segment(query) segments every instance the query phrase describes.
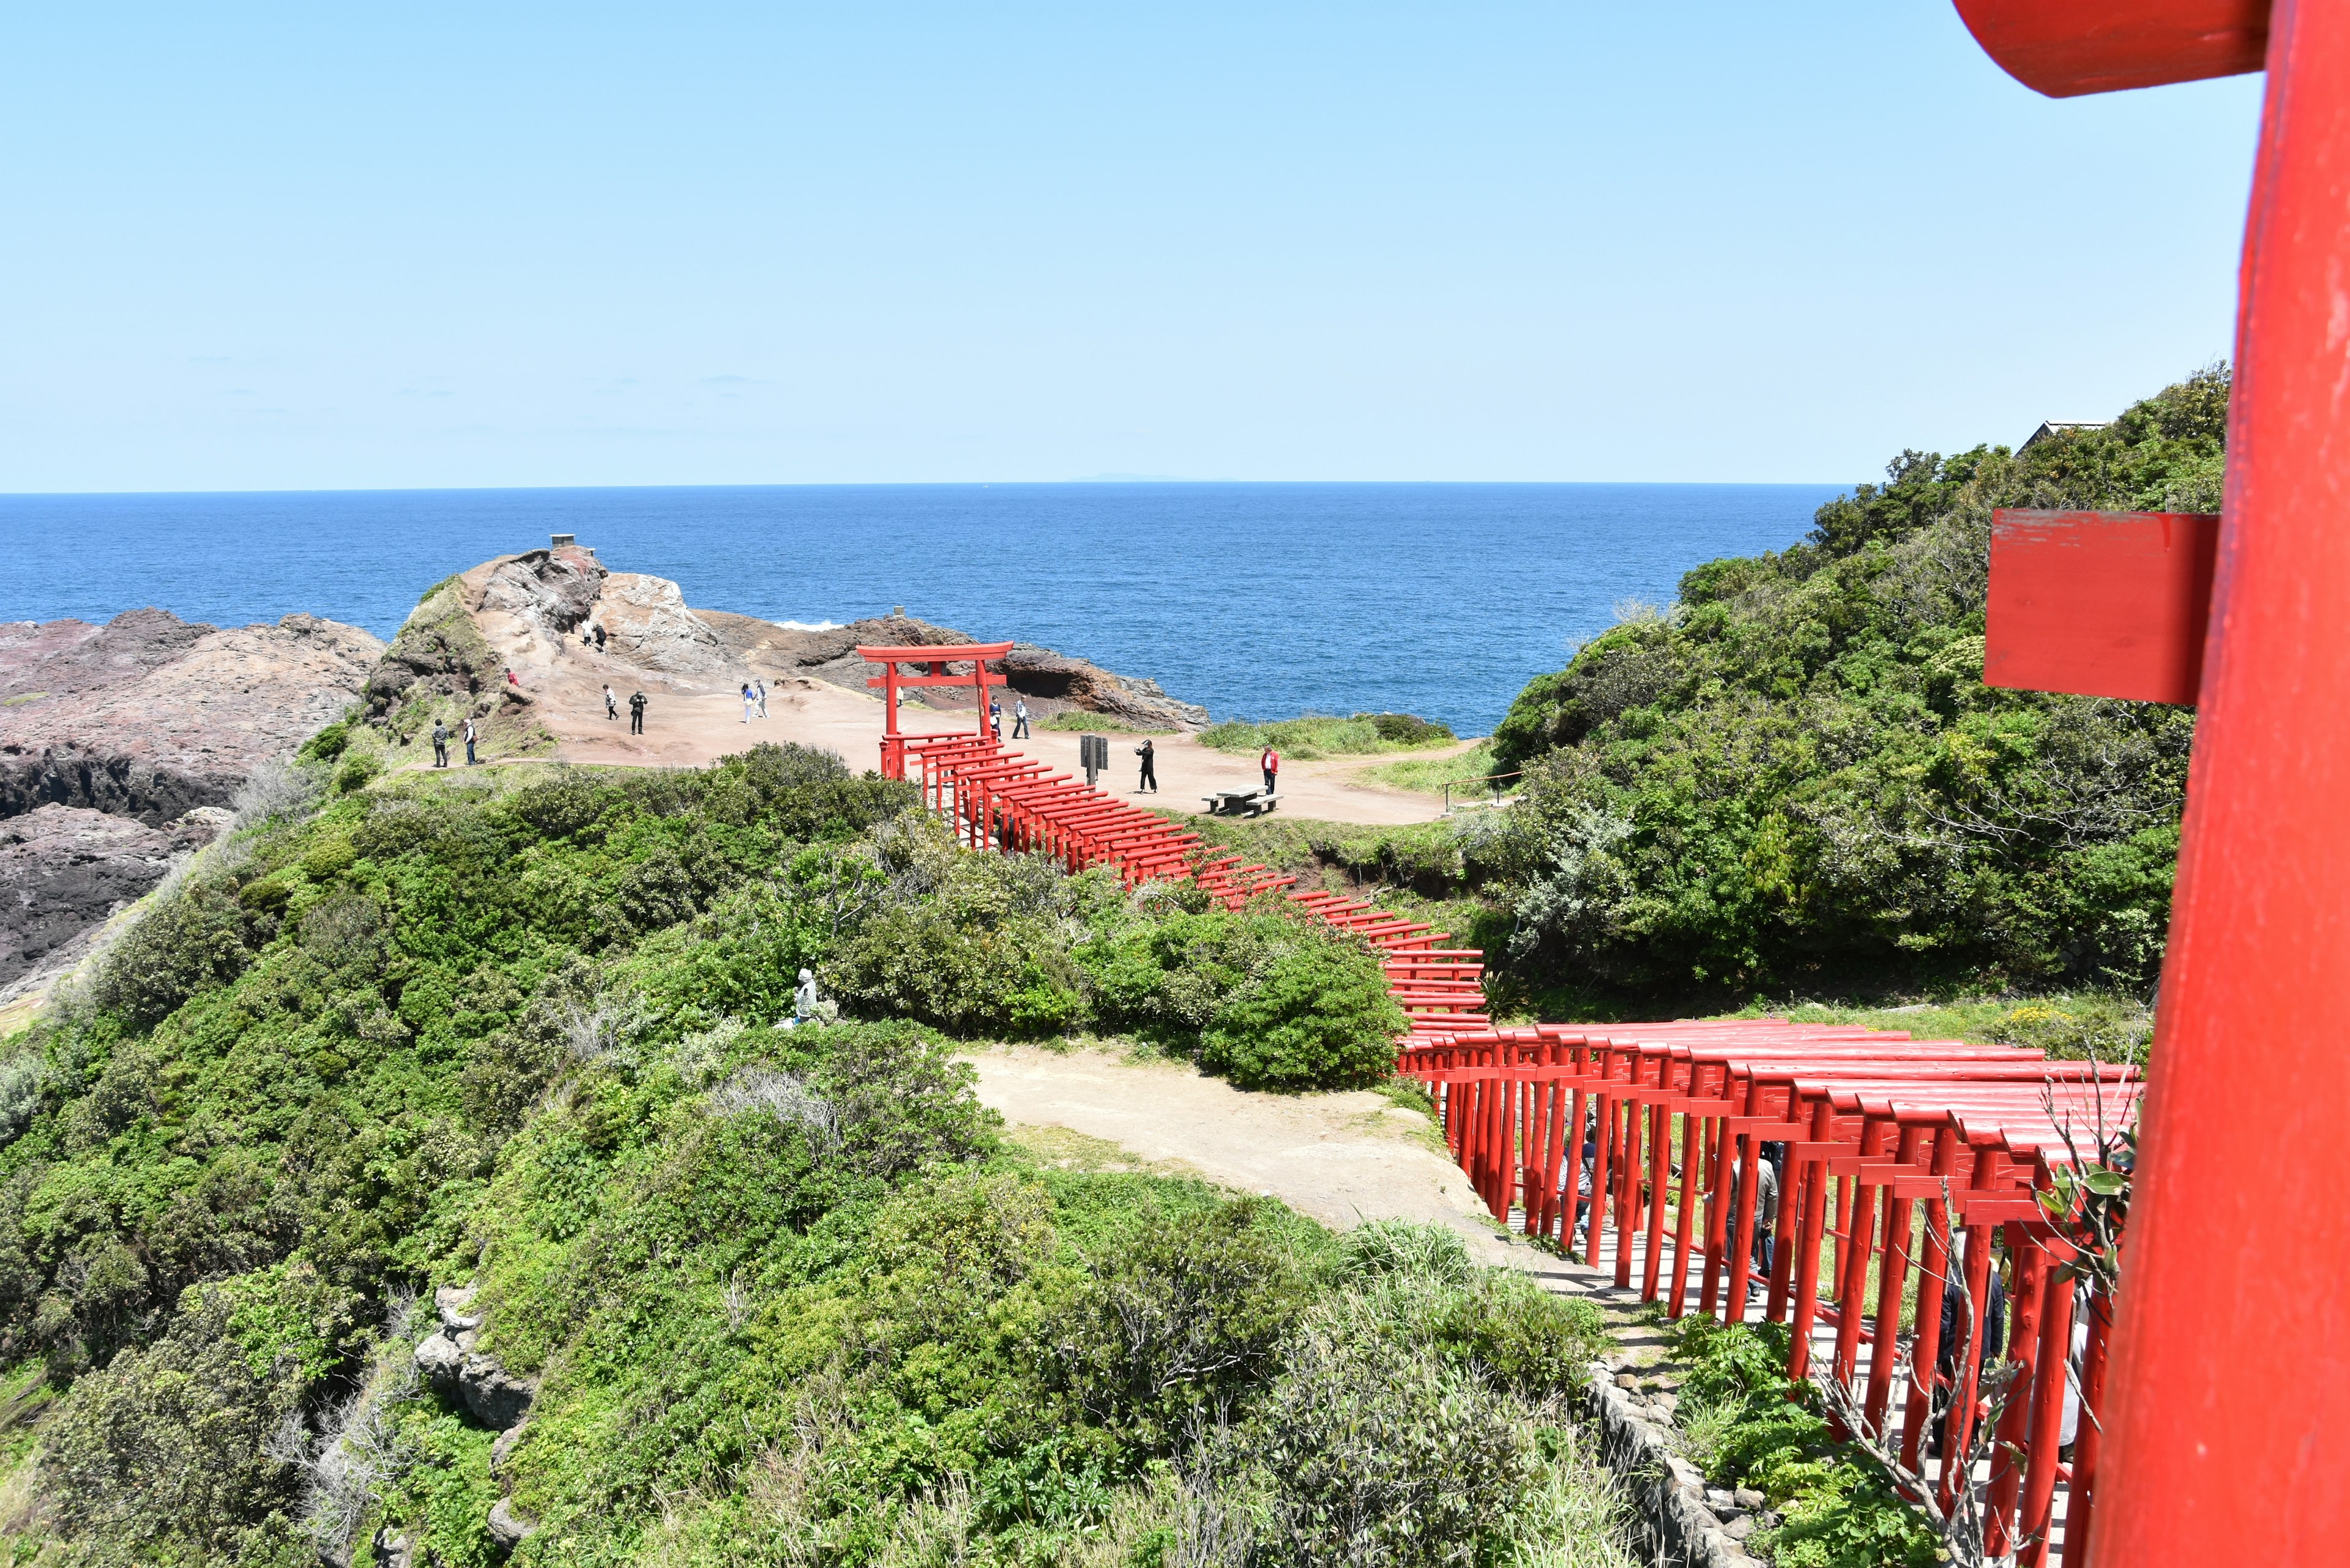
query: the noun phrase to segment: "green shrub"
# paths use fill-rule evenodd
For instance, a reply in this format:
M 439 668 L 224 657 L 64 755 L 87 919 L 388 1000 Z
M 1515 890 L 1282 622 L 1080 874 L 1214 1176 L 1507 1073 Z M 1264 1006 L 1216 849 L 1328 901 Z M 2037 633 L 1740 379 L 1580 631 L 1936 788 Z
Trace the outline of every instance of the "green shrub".
M 98 964 L 89 998 L 98 1008 L 118 1014 L 132 1029 L 151 1028 L 194 996 L 233 981 L 250 964 L 258 947 L 268 940 L 275 923 L 238 900 L 231 884 L 220 876 L 199 874 L 167 890 L 124 931 Z
M 1302 1273 L 1272 1220 L 1271 1205 L 1240 1199 L 1201 1215 L 1149 1221 L 1102 1261 L 1057 1355 L 1069 1387 L 1088 1414 L 1145 1453 L 1167 1454 L 1239 1417 L 1249 1393 L 1265 1379 L 1280 1339 L 1305 1303 Z
M 271 1516 L 291 1506 L 297 1473 L 264 1451 L 299 1398 L 300 1380 L 290 1364 L 255 1373 L 231 1326 L 229 1300 L 214 1294 L 197 1301 L 147 1348 L 125 1350 L 105 1367 L 79 1378 L 43 1430 L 42 1476 L 95 1564 L 124 1564 L 237 1560 L 268 1552 Z
M 1287 759 L 1305 761 L 1332 755 L 1366 754 L 1447 743 L 1454 738 L 1450 727 L 1402 713 L 1359 713 L 1348 718 L 1312 714 L 1291 720 L 1260 723 L 1242 720 L 1229 721 L 1209 727 L 1196 737 L 1202 745 L 1229 753 L 1251 753 L 1271 743 Z
M 1507 961 L 1523 979 L 1637 992 L 1819 986 L 1846 976 L 1918 986 L 2146 988 L 2159 969 L 2195 716 L 2168 706 L 1991 688 L 1981 680 L 1991 522 L 1999 506 L 2137 510 L 2201 496 L 2223 466 L 2228 372 L 2220 367 L 2137 403 L 2112 425 L 2037 443 L 2026 453 L 1983 446 L 1950 458 L 1908 451 L 1887 466 L 1887 478 L 1823 505 L 1809 540 L 1780 554 L 1706 563 L 1686 574 L 1674 607 L 1635 611 L 1523 690 L 1492 738 L 1494 767 L 1525 770 L 1522 797 L 1480 847 L 1513 924 Z
M 1764 1542 L 1774 1562 L 1795 1568 L 1926 1568 L 1939 1559 L 1939 1539 L 1921 1513 L 1900 1497 L 1888 1476 L 1858 1450 L 1837 1441 L 1814 1399 L 1789 1400 L 1784 1373 L 1788 1331 L 1777 1324 L 1724 1325 L 1701 1317 L 1681 1319 L 1668 1329 L 1668 1354 L 1689 1366 L 1678 1415 L 1684 1428 L 1707 1431 L 1711 1452 L 1699 1454 L 1710 1479 L 1726 1486 L 1749 1486 L 1764 1492 L 1785 1521 Z
M 333 787 L 336 793 L 348 794 L 360 791 L 384 772 L 384 766 L 380 757 L 371 753 L 353 753 L 346 755 L 333 776 Z
M 1363 1086 L 1387 1077 L 1393 1070 L 1398 1040 L 1408 1031 L 1409 1020 L 1388 992 L 1378 961 L 1367 947 L 1336 932 L 1313 931 L 1310 938 L 1272 956 L 1220 1009 L 1201 1034 L 1202 1065 L 1225 1073 L 1243 1089 L 1323 1089 Z
M 349 724 L 348 721 L 338 721 L 324 727 L 305 744 L 297 753 L 298 760 L 307 763 L 331 763 L 342 755 L 349 742 Z
M 1513 1403 L 1468 1369 L 1415 1353 L 1354 1298 L 1342 1297 L 1310 1314 L 1283 1347 L 1282 1371 L 1242 1438 L 1250 1458 L 1271 1480 L 1274 1534 L 1285 1560 L 1302 1564 L 1455 1564 L 1491 1561 L 1512 1535 L 1513 1508 L 1540 1473 L 1531 1434 Z

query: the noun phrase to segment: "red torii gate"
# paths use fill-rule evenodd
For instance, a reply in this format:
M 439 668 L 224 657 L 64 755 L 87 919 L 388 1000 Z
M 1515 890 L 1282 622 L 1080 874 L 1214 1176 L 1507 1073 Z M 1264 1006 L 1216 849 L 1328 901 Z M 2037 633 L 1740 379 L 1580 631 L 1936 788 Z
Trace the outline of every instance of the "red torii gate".
M 974 691 L 978 735 L 991 736 L 988 687 L 993 677 L 987 668 L 987 661 L 1004 658 L 1014 645 L 1010 641 L 980 644 L 895 646 L 858 646 L 858 657 L 882 667 L 882 675 L 868 679 L 867 686 L 883 689 L 885 701 L 885 730 L 881 746 L 881 774 L 887 779 L 904 779 L 906 739 L 899 731 L 899 693 L 906 687 L 970 686 Z M 901 664 L 918 664 L 925 672 L 911 677 L 899 673 Z M 966 674 L 949 674 L 947 665 L 969 661 L 971 668 Z
M 1977 42 L 2019 81 L 2056 98 L 2267 69 L 2265 99 L 2242 261 L 2224 508 L 2220 519 L 2009 514 L 1995 531 L 1987 676 L 2012 685 L 2197 702 L 2199 715 L 2111 1366 L 2106 1456 L 2092 1548 L 2095 1567 L 2224 1561 L 2278 1565 L 2340 1563 L 2350 1531 L 2350 1052 L 2342 1042 L 2340 1002 L 2350 976 L 2350 3 L 2313 0 L 1956 0 Z

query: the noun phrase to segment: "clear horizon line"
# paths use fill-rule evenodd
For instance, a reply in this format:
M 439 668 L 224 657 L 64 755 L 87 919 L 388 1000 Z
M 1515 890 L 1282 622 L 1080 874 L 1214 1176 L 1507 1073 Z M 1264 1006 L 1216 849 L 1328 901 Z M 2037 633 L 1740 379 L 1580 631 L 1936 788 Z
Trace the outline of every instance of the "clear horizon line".
M 1584 479 L 1555 480 L 1399 479 L 1263 479 L 1102 476 L 1041 480 L 783 481 L 612 483 L 427 484 L 173 488 L 0 490 L 0 500 L 100 496 L 366 494 L 629 491 L 1050 487 L 1075 485 L 1130 485 L 1264 486 L 1295 485 L 1561 487 L 1797 488 L 1850 488 L 1866 481 Z

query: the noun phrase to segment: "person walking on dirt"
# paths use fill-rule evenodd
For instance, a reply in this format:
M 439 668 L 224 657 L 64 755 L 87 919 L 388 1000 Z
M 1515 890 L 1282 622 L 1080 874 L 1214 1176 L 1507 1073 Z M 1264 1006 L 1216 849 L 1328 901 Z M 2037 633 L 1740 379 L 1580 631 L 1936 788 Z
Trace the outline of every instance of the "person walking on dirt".
M 755 701 L 752 688 L 748 682 L 742 684 L 741 692 L 743 707 L 743 723 L 748 724 L 754 715 Z
M 593 629 L 593 636 L 596 650 L 600 654 L 606 650 L 607 636 L 606 629 L 598 623 Z
M 1141 745 L 1134 749 L 1140 761 L 1140 769 L 1137 793 L 1158 793 L 1158 784 L 1155 775 L 1155 748 L 1152 740 L 1146 737 Z
M 446 767 L 448 763 L 448 742 L 451 732 L 444 722 L 436 722 L 431 736 L 435 756 L 435 768 Z
M 462 733 L 465 748 L 468 766 L 477 765 L 475 748 L 478 733 L 475 720 L 469 715 L 463 722 Z
M 608 721 L 617 720 L 618 716 L 617 698 L 611 686 L 607 682 L 603 688 L 603 695 Z
M 1276 749 L 1269 742 L 1261 753 L 1260 763 L 1263 783 L 1263 791 L 1267 795 L 1276 793 L 1280 759 Z
M 767 692 L 763 680 L 754 682 L 757 699 L 757 716 L 762 719 L 768 718 L 767 702 Z
M 1015 701 L 1014 714 L 1014 738 L 1030 738 L 1030 715 L 1023 698 Z
M 629 703 L 631 721 L 631 733 L 641 735 L 644 732 L 644 716 L 649 701 L 640 690 L 632 694 Z

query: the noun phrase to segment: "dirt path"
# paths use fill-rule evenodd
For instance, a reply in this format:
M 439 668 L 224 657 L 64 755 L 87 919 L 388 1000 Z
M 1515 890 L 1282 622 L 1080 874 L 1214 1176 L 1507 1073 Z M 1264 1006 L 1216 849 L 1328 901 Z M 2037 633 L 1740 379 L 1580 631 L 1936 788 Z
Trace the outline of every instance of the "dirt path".
M 1484 1262 L 1522 1264 L 1538 1255 L 1502 1239 L 1487 1220 L 1462 1171 L 1430 1141 L 1427 1119 L 1370 1092 L 1284 1096 L 1243 1093 L 1182 1063 L 1130 1062 L 1099 1050 L 1056 1052 L 1031 1047 L 1008 1047 L 966 1056 L 980 1074 L 979 1097 L 1017 1127 L 1057 1127 L 1117 1145 L 1150 1167 L 1180 1168 L 1222 1187 L 1269 1195 L 1331 1227 L 1344 1230 L 1369 1219 L 1399 1219 L 1442 1223 L 1461 1234 Z

